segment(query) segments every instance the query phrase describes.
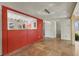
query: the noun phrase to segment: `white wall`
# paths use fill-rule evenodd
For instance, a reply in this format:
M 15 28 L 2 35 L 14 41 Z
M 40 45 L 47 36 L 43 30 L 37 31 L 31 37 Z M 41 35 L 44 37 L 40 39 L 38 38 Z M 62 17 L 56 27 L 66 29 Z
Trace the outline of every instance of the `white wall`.
M 45 27 L 45 37 L 49 37 L 52 38 L 56 37 L 56 25 L 54 21 L 50 22 L 51 21 L 45 21 L 44 25 L 45 25 L 44 29 Z
M 56 38 L 56 21 L 51 21 L 52 25 L 51 23 L 51 32 L 52 38 Z
M 54 21 L 56 20 L 52 21 L 45 21 L 45 37 L 56 38 L 56 22 L 59 22 L 61 26 L 61 39 L 64 40 L 71 40 L 71 34 L 70 23 L 70 19 L 60 19 L 58 20 Z
M 79 16 L 79 3 L 78 1 L 74 10 L 73 15 L 78 16 Z
M 64 40 L 71 40 L 71 30 L 70 23 L 70 19 L 68 18 L 60 18 L 62 19 L 58 18 L 60 19 L 53 19 L 56 24 L 58 21 L 59 25 L 60 23 L 61 29 L 56 28 L 58 29 L 55 28 L 55 33 L 56 35 L 56 30 L 59 29 L 57 30 L 61 32 L 61 39 Z M 52 27 L 54 26 L 53 24 Z M 54 32 L 53 31 L 53 33 L 54 33 Z M 56 37 L 56 36 L 55 35 L 55 37 Z
M 2 11 L 1 5 L 0 8 L 0 55 L 2 55 L 2 14 L 1 9 Z
M 70 26 L 70 19 L 66 19 L 68 20 L 64 20 L 60 21 L 61 25 L 61 39 L 64 40 L 71 40 L 71 33 L 70 29 L 71 31 Z

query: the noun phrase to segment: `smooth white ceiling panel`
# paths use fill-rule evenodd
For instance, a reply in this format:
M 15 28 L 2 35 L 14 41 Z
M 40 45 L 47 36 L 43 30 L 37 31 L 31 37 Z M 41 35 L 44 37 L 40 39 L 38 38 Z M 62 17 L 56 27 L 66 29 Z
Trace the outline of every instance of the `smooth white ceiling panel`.
M 71 15 L 73 11 L 76 4 L 75 2 L 15 2 L 9 3 L 11 2 L 7 2 L 5 3 L 0 3 L 1 5 L 3 5 L 1 4 L 6 5 L 15 9 L 23 12 L 26 13 L 30 14 L 37 17 L 41 18 L 45 20 L 49 20 L 57 18 L 69 18 Z M 44 10 L 47 9 L 50 13 L 49 14 Z

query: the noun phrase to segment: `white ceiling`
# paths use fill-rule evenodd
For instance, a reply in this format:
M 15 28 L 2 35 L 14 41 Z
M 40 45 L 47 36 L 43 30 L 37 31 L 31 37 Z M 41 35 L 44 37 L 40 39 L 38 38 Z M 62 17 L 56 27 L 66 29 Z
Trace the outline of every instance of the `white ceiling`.
M 0 3 L 2 5 L 6 5 L 14 9 L 21 11 L 25 13 L 27 13 L 37 17 L 41 18 L 45 20 L 50 20 L 55 19 L 58 18 L 56 19 L 61 18 L 69 18 L 71 15 L 73 11 L 76 4 L 77 3 L 71 2 L 11 2 L 13 3 L 9 2 L 5 2 L 7 3 Z M 44 10 L 44 9 L 48 9 L 50 12 L 50 14 L 46 13 Z

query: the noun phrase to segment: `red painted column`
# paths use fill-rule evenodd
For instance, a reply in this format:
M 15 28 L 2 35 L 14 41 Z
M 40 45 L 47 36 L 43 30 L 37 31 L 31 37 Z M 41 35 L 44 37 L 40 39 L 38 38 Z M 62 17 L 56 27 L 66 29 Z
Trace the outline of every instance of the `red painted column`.
M 7 9 L 4 7 L 2 7 L 2 48 L 3 52 L 2 50 L 3 55 L 7 54 L 8 52 L 8 48 L 7 50 L 8 46 L 8 42 L 7 38 L 8 40 L 7 35 L 8 31 L 7 30 Z
M 42 19 L 38 19 L 37 22 L 37 32 L 38 40 L 43 40 L 43 34 L 44 36 L 43 29 L 43 20 Z

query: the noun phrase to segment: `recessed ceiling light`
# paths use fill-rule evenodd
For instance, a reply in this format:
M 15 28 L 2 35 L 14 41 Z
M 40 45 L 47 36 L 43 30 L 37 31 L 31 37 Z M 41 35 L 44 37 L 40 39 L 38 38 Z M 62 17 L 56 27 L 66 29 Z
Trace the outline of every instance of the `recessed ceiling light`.
M 50 4 L 47 6 L 51 7 L 55 5 L 54 4 Z

